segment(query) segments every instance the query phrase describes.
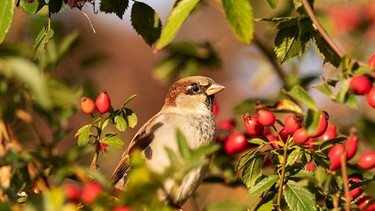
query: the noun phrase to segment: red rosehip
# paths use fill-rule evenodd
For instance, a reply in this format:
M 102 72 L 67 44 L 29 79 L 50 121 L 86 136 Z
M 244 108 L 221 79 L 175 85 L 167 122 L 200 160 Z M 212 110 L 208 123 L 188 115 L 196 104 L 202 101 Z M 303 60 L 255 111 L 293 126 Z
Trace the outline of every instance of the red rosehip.
M 213 106 L 213 113 L 215 117 L 218 115 L 219 111 L 219 107 L 216 101 L 214 101 Z
M 99 94 L 97 98 L 96 99 L 95 103 L 96 107 L 100 114 L 104 114 L 104 113 L 108 112 L 111 106 L 111 101 L 109 96 L 107 92 L 108 91 L 102 90 Z
M 247 138 L 246 137 L 243 133 L 237 132 L 236 132 L 229 135 L 224 144 L 224 149 L 227 155 L 233 155 L 241 152 L 251 147 L 250 143 L 247 142 Z
M 221 142 L 227 139 L 228 136 L 233 132 L 235 125 L 235 121 L 231 120 L 223 120 L 225 121 L 220 121 L 216 126 L 216 142 Z
M 315 142 L 314 138 L 309 137 L 308 141 L 306 143 L 308 144 L 307 148 L 312 149 L 316 148 L 315 147 L 315 145 L 311 143 Z
M 286 131 L 290 134 L 292 134 L 298 129 L 302 127 L 302 123 L 303 119 L 301 115 L 297 114 L 289 114 L 284 121 L 284 127 Z
M 354 199 L 358 197 L 358 196 L 362 194 L 363 190 L 361 187 L 356 187 L 358 188 L 355 188 L 349 191 L 349 193 L 353 200 Z M 350 184 L 352 180 L 353 182 L 351 183 L 357 183 L 361 181 L 359 178 L 353 177 L 351 178 L 349 178 L 348 181 L 349 185 Z
M 279 132 L 279 141 L 283 141 L 285 143 L 286 143 L 291 134 L 284 128 L 282 128 Z M 280 139 L 281 137 L 281 140 Z
M 333 145 L 328 154 L 328 156 L 330 159 L 331 163 L 330 170 L 335 170 L 341 167 L 341 156 L 345 151 L 345 149 L 343 145 L 339 144 L 334 144 L 336 145 Z
M 327 113 L 323 111 L 320 115 L 320 119 L 318 125 L 317 131 L 310 136 L 314 138 L 321 136 L 322 135 L 323 135 L 327 128 L 328 124 L 328 115 Z
M 97 149 L 100 151 L 106 152 L 107 150 L 107 144 L 103 142 L 99 142 L 97 145 Z
M 131 209 L 127 207 L 122 206 L 120 207 L 116 207 L 111 210 L 113 211 L 131 211 Z
M 263 109 L 259 109 L 257 112 L 259 120 L 260 123 L 264 126 L 272 126 L 275 122 L 275 116 L 273 112 Z
M 65 187 L 65 193 L 69 201 L 78 201 L 80 197 L 81 191 L 80 193 L 80 189 L 76 186 L 70 184 Z
M 80 199 L 81 199 L 81 201 L 87 204 L 91 204 L 96 200 L 97 196 L 101 193 L 103 189 L 101 185 L 97 183 L 92 183 L 88 184 L 83 188 Z
M 375 108 L 375 86 L 373 86 L 369 91 L 366 97 L 367 103 L 373 108 Z
M 375 152 L 365 152 L 367 153 L 363 153 L 360 157 L 358 162 L 359 166 L 363 169 L 370 169 L 375 167 Z
M 250 136 L 260 136 L 263 134 L 264 130 L 264 126 L 259 122 L 259 118 L 257 116 L 253 116 L 249 114 L 244 114 L 242 117 L 244 122 L 245 128 L 247 132 Z
M 347 160 L 349 160 L 356 154 L 358 146 L 358 142 L 359 140 L 357 136 L 352 136 L 350 137 L 344 141 L 345 146 L 346 144 L 347 150 Z
M 311 160 L 306 166 L 306 168 L 305 166 L 306 170 L 311 171 L 316 171 L 317 166 L 316 165 L 314 161 L 315 160 Z
M 272 166 L 273 166 L 273 164 L 272 160 L 270 156 L 268 156 L 264 162 L 263 167 Z M 263 156 L 262 156 L 263 158 L 265 157 Z
M 369 78 L 367 76 L 363 75 L 355 75 L 350 81 L 349 88 L 349 92 L 358 95 L 364 95 L 368 93 L 371 87 L 371 82 Z
M 236 126 L 235 121 L 230 119 L 231 120 L 224 120 L 217 123 L 216 128 L 221 130 L 225 130 L 231 132 L 232 132 L 235 126 Z
M 272 145 L 274 148 L 278 149 L 280 148 L 278 144 L 274 143 L 275 142 L 277 141 L 278 137 L 272 134 L 268 134 L 266 135 L 265 135 L 267 139 Z
M 87 114 L 91 114 L 95 109 L 95 105 L 94 101 L 90 98 L 86 97 L 82 97 L 80 101 L 80 107 L 83 112 Z
M 358 207 L 361 211 L 375 211 L 375 201 L 373 196 L 364 196 L 364 197 L 360 199 L 357 203 Z
M 36 187 L 34 187 L 31 189 L 34 194 L 39 195 L 41 193 L 39 189 Z
M 308 141 L 310 137 L 307 134 L 306 130 L 304 128 L 300 128 L 296 130 L 293 134 L 293 141 L 297 144 L 303 145 L 304 144 Z
M 325 141 L 337 138 L 336 127 L 335 125 L 331 124 L 329 124 L 326 131 L 322 134 L 324 135 L 319 136 L 318 139 L 320 141 Z
M 375 53 L 371 55 L 369 59 L 368 63 L 370 67 L 375 67 Z

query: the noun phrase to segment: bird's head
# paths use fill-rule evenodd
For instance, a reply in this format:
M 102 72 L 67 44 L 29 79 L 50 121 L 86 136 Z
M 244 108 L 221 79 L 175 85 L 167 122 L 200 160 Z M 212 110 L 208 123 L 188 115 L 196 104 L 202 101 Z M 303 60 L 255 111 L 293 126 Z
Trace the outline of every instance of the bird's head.
M 207 77 L 199 76 L 192 76 L 181 79 L 172 85 L 169 90 L 166 97 L 164 107 L 184 109 L 182 110 L 186 112 L 192 111 L 195 112 L 211 112 L 212 110 L 214 95 L 224 89 L 224 86 L 217 83 L 212 79 Z

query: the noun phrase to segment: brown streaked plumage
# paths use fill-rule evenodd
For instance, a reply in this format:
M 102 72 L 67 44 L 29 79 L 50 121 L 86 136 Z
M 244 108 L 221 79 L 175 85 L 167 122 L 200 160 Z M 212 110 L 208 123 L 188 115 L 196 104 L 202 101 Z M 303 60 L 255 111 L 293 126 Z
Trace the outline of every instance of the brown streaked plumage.
M 215 123 L 212 110 L 214 95 L 224 89 L 224 87 L 216 83 L 212 79 L 201 76 L 193 76 L 184 78 L 178 81 L 171 86 L 166 96 L 164 105 L 160 111 L 143 125 L 132 140 L 127 149 L 124 153 L 118 165 L 114 171 L 111 179 L 116 188 L 123 189 L 127 179 L 127 173 L 130 168 L 130 153 L 136 148 L 141 150 L 148 166 L 151 170 L 157 173 L 162 173 L 170 163 L 166 150 L 167 147 L 178 154 L 178 150 L 176 134 L 177 129 L 181 131 L 185 136 L 190 148 L 194 149 L 206 144 L 213 142 L 215 138 Z M 186 175 L 180 186 L 177 190 L 172 191 L 171 184 L 166 183 L 164 189 L 164 200 L 166 200 L 172 205 L 179 207 L 183 205 L 189 197 L 197 188 L 201 182 L 208 168 L 208 165 L 193 170 Z

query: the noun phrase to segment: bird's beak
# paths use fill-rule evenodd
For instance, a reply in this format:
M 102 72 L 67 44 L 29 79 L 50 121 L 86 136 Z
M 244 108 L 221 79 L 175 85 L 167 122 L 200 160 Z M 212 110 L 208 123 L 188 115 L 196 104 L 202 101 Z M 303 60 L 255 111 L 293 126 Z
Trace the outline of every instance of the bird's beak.
M 213 95 L 223 90 L 225 87 L 215 82 L 212 84 L 211 84 L 210 88 L 209 86 L 205 93 L 209 96 L 212 95 Z

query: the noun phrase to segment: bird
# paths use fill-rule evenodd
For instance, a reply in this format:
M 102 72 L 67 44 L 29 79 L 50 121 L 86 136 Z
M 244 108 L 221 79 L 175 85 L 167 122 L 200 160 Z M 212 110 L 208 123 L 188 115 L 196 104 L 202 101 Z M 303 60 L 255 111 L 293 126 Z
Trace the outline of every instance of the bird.
M 207 144 L 214 142 L 216 128 L 213 109 L 214 96 L 226 87 L 217 83 L 211 78 L 202 76 L 189 76 L 181 79 L 174 83 L 169 89 L 166 95 L 164 103 L 160 111 L 146 122 L 138 131 L 123 154 L 120 161 L 114 171 L 111 178 L 112 183 L 115 188 L 122 190 L 126 189 L 127 176 L 130 169 L 130 154 L 135 149 L 139 149 L 149 169 L 156 173 L 162 173 L 171 164 L 166 149 L 167 148 L 178 154 L 178 147 L 176 131 L 180 130 L 185 137 L 190 149 L 195 149 Z M 208 163 L 206 165 L 193 169 L 184 177 L 180 185 L 177 189 L 172 187 L 166 183 L 164 184 L 162 200 L 171 206 L 181 210 L 182 206 L 196 190 L 202 181 L 208 169 Z

